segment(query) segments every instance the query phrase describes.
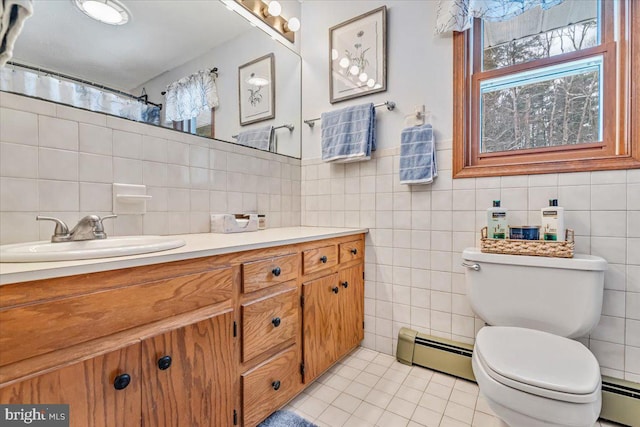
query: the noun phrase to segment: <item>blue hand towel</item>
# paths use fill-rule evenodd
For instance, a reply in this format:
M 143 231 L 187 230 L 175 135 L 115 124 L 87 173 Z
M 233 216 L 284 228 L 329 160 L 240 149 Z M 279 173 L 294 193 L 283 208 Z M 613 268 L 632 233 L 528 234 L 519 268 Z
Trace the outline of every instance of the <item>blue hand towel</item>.
M 376 149 L 375 132 L 375 109 L 372 103 L 353 106 L 330 112 L 321 114 L 322 144 L 322 159 L 326 162 L 349 162 L 369 160 L 371 156 L 371 151 Z
M 409 128 L 403 130 L 401 136 L 400 171 L 400 184 L 425 184 L 432 183 L 437 174 L 436 153 L 432 125 L 428 124 Z
M 272 125 L 259 127 L 244 131 L 239 132 L 237 141 L 240 144 L 259 149 L 269 151 L 271 147 L 274 131 Z

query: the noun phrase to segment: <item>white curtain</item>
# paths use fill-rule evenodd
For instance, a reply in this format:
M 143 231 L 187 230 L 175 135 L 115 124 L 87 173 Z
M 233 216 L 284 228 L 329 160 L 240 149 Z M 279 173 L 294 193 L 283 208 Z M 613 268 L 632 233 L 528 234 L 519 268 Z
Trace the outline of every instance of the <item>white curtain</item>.
M 548 9 L 563 2 L 565 0 L 440 0 L 437 16 L 436 29 L 436 33 L 443 33 L 451 31 L 464 31 L 471 28 L 474 18 L 480 18 L 489 21 L 504 21 L 519 15 L 534 7 L 540 7 L 543 9 Z
M 160 109 L 155 106 L 148 105 L 140 101 L 76 82 L 58 79 L 51 76 L 43 75 L 17 68 L 2 67 L 0 71 L 0 91 L 12 92 L 40 98 L 93 111 L 105 113 L 133 120 L 160 125 Z
M 218 107 L 219 103 L 215 82 L 210 71 L 203 70 L 191 75 L 183 78 L 167 86 L 165 97 L 166 115 L 166 121 L 181 121 L 190 119 L 196 117 L 201 113 L 212 109 Z
M 31 0 L 0 0 L 0 68 L 4 65 L 12 58 L 15 42 L 23 27 L 25 20 L 33 14 L 33 5 Z

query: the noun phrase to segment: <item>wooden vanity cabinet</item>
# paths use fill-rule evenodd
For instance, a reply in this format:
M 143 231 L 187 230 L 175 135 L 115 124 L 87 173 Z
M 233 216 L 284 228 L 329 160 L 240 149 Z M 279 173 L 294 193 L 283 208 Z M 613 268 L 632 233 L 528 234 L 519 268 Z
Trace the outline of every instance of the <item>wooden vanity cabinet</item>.
M 222 314 L 152 337 L 130 346 L 34 377 L 0 389 L 0 403 L 34 403 L 49 404 L 62 403 L 70 405 L 70 427 L 109 427 L 150 426 L 159 427 L 232 426 L 234 409 L 233 388 L 235 377 L 233 354 L 233 311 Z
M 300 296 L 299 285 L 301 253 L 297 252 L 281 255 L 277 252 L 266 258 L 259 253 L 254 253 L 259 259 L 250 258 L 242 264 L 242 293 L 238 296 L 241 316 L 241 354 L 240 377 L 241 417 L 243 426 L 255 426 L 297 394 L 301 389 L 302 383 L 299 371 L 300 361 Z
M 305 384 L 310 383 L 334 363 L 360 343 L 364 337 L 364 280 L 363 275 L 364 269 L 362 263 L 354 266 L 342 269 L 335 273 L 307 282 L 303 284 L 303 341 L 304 371 L 303 380 Z
M 71 427 L 188 427 L 197 426 L 226 427 L 236 425 L 254 427 L 294 397 L 312 381 L 359 344 L 363 338 L 364 272 L 364 235 L 353 235 L 175 262 L 0 286 L 0 403 L 70 403 Z
M 235 315 L 231 302 L 233 286 L 231 268 L 203 259 L 121 270 L 118 275 L 111 271 L 0 287 L 0 403 L 64 403 L 70 405 L 70 425 L 75 427 L 150 426 L 232 426 L 236 377 L 233 326 Z

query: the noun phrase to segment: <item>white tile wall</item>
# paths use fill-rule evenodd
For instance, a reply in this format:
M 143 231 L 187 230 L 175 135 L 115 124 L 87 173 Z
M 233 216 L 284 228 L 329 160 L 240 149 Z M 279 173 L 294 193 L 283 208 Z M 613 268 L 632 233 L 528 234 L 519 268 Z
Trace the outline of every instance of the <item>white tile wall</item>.
M 432 186 L 404 186 L 398 184 L 398 148 L 375 152 L 372 161 L 342 165 L 323 164 L 317 159 L 302 160 L 302 224 L 312 226 L 330 226 L 343 219 L 346 225 L 370 227 L 372 232 L 367 236 L 365 310 L 365 347 L 393 355 L 398 331 L 403 325 L 436 336 L 472 343 L 482 321 L 474 317 L 466 297 L 463 271 L 459 265 L 461 252 L 465 247 L 477 245 L 480 229 L 486 222 L 486 208 L 497 198 L 509 210 L 513 222 L 525 224 L 540 224 L 540 208 L 546 206 L 549 198 L 557 198 L 566 211 L 566 225 L 576 231 L 576 251 L 603 256 L 610 263 L 606 276 L 602 320 L 589 337 L 582 339 L 597 356 L 604 374 L 635 381 L 640 379 L 640 217 L 640 171 L 634 170 L 500 177 L 452 180 L 450 164 L 439 159 L 450 159 L 451 141 L 438 141 L 439 175 Z M 325 196 L 326 189 L 335 189 L 337 194 L 343 188 L 346 197 L 332 199 Z
M 151 198 L 146 215 L 124 215 L 106 224 L 107 232 L 115 235 L 200 233 L 209 231 L 209 213 L 246 212 L 265 212 L 270 227 L 300 225 L 301 197 L 301 169 L 299 160 L 193 136 L 164 129 L 3 92 L 0 97 L 0 244 L 49 238 L 54 227 L 49 223 L 36 223 L 35 214 L 58 215 L 72 227 L 80 217 L 90 213 L 109 214 L 112 209 L 112 183 L 146 184 Z

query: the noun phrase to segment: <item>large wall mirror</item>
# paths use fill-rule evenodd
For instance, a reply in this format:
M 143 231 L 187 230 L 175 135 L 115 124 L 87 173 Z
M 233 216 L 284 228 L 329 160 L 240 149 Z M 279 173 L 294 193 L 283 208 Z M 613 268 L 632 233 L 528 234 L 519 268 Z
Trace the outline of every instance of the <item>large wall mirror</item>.
M 28 19 L 16 43 L 12 63 L 1 69 L 1 90 L 20 93 L 186 132 L 233 143 L 244 140 L 248 133 L 260 134 L 262 130 L 274 127 L 268 145 L 259 145 L 262 149 L 297 158 L 301 157 L 301 58 L 292 48 L 277 41 L 218 0 L 119 0 L 130 15 L 128 23 L 121 25 L 109 25 L 89 18 L 76 5 L 80 0 L 33 0 L 34 14 Z M 177 93 L 181 96 L 204 96 L 210 101 L 217 96 L 216 108 L 198 111 L 185 119 L 174 120 L 176 104 L 167 97 Z M 205 79 L 206 94 L 183 93 L 175 90 L 184 82 L 199 78 Z M 181 119 L 190 106 L 181 105 L 186 99 L 180 98 L 177 103 Z M 213 89 L 209 84 L 208 76 L 214 83 Z M 175 91 L 165 95 L 169 87 Z M 86 98 L 78 102 L 78 96 Z

